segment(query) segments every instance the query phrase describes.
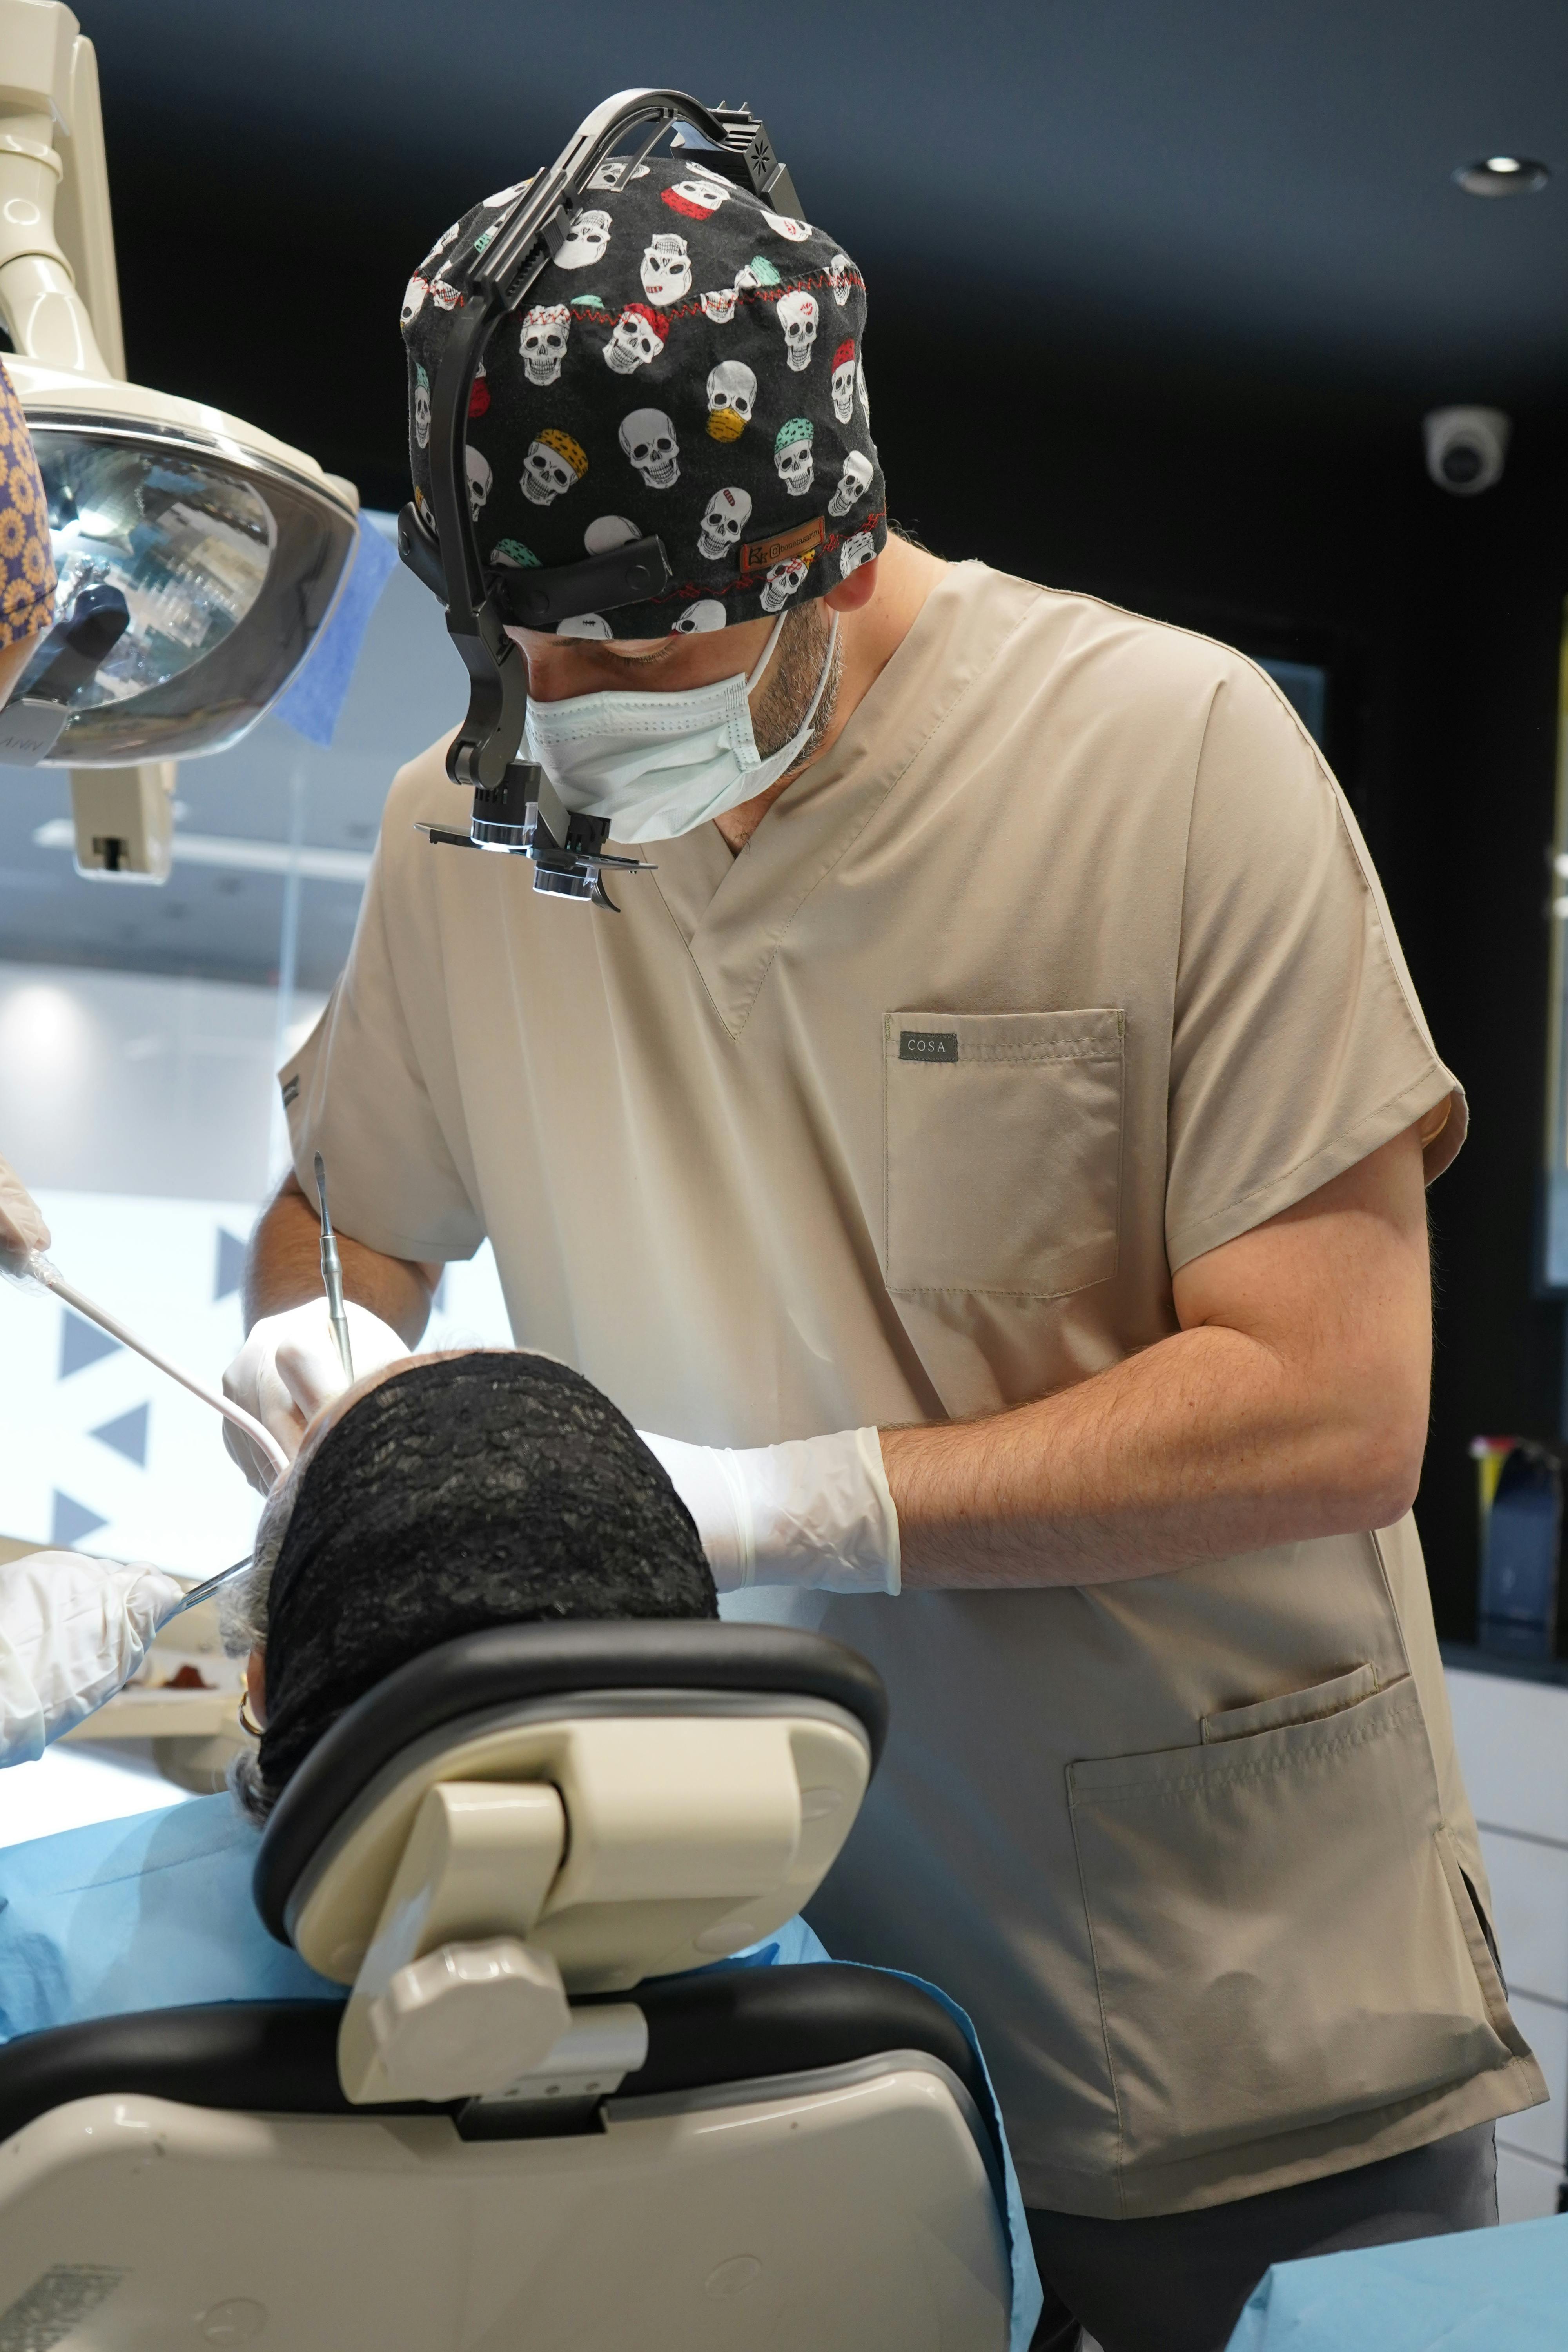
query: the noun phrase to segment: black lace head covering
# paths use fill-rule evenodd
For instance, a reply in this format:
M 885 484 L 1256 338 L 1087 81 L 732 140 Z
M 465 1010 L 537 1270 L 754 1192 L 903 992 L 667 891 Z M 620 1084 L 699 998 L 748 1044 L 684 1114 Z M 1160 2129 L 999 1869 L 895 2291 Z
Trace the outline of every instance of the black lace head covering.
M 266 1646 L 267 1727 L 259 1750 L 260 1793 L 270 1803 L 340 1714 L 395 1668 L 446 1640 L 495 1625 L 561 1619 L 716 1618 L 716 1591 L 694 1526 L 664 1470 L 623 1415 L 582 1375 L 546 1358 L 495 1351 L 414 1364 L 360 1398 L 329 1433 L 304 1472 L 270 1581 Z

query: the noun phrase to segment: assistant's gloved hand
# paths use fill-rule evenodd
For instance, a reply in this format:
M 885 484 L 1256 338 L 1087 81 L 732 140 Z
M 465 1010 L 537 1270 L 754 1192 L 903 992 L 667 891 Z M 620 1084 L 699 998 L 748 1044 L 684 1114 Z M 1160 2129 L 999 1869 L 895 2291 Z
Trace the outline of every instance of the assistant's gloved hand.
M 223 1377 L 224 1393 L 262 1423 L 291 1458 L 298 1450 L 309 1420 L 346 1386 L 323 1297 L 258 1321 Z M 353 1302 L 345 1303 L 355 1378 L 405 1358 L 410 1352 L 395 1331 L 368 1309 Z M 224 1444 L 253 1486 L 265 1494 L 275 1481 L 274 1466 L 261 1460 L 243 1433 L 225 1423 Z
M 0 1158 L 0 1267 L 9 1259 L 18 1264 L 33 1253 L 47 1251 L 50 1243 L 49 1228 L 26 1187 L 6 1161 Z
M 719 1591 L 783 1584 L 844 1593 L 900 1592 L 900 1553 L 898 1520 L 883 1466 L 879 1432 L 867 1428 L 753 1449 L 708 1448 L 640 1431 L 643 1441 L 660 1461 L 697 1526 Z
M 110 1698 L 138 1668 L 163 1616 L 184 1596 L 178 1580 L 146 1563 L 125 1564 L 63 1551 L 39 1551 L 0 1566 L 0 1766 L 35 1760 L 45 1746 Z

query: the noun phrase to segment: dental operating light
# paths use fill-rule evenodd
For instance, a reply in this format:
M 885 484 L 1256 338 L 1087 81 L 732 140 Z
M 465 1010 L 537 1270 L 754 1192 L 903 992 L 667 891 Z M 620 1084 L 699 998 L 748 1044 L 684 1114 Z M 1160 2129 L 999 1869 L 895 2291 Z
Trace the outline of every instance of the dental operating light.
M 358 500 L 354 488 L 249 424 L 203 404 L 126 382 L 95 58 L 71 11 L 56 0 L 0 0 L 0 310 L 16 351 L 5 360 L 32 432 L 46 490 L 58 584 L 56 629 L 41 645 L 0 720 L 0 763 L 92 769 L 171 761 L 226 748 L 260 717 L 290 680 L 328 618 L 355 546 Z
M 433 842 L 522 855 L 535 863 L 535 889 L 616 910 L 603 887 L 605 870 L 642 871 L 642 862 L 605 853 L 609 820 L 567 811 L 538 764 L 516 760 L 529 710 L 526 662 L 507 625 L 553 627 L 565 619 L 641 601 L 667 588 L 674 574 L 659 537 L 639 538 L 568 566 L 488 569 L 482 562 L 468 495 L 466 430 L 472 388 L 489 335 L 502 319 L 516 311 L 559 248 L 593 175 L 629 136 L 626 177 L 667 132 L 684 123 L 700 135 L 708 165 L 784 213 L 798 215 L 798 198 L 763 127 L 745 107 L 710 109 L 679 91 L 639 89 L 613 95 L 586 117 L 554 163 L 527 184 L 488 229 L 483 244 L 445 270 L 462 298 L 430 393 L 433 530 L 413 502 L 399 516 L 399 550 L 404 561 L 446 606 L 447 630 L 469 673 L 470 706 L 447 752 L 450 780 L 474 789 L 468 832 L 425 825 Z

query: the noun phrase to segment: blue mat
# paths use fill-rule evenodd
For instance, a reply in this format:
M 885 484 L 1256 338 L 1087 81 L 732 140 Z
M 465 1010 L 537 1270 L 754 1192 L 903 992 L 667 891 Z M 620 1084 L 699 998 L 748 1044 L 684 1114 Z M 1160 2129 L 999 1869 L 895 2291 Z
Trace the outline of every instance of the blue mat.
M 1568 2215 L 1504 2227 L 1430 2238 L 1279 2264 L 1268 2272 L 1249 2301 L 1229 2342 L 1227 2352 L 1562 2352 L 1568 2344 Z

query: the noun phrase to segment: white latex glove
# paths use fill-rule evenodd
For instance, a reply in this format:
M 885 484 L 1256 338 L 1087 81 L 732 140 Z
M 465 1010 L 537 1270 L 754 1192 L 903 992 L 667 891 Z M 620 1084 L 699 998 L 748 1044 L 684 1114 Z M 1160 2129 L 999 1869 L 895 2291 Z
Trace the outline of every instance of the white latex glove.
M 35 1760 L 45 1746 L 114 1695 L 139 1666 L 162 1619 L 182 1598 L 184 1589 L 174 1578 L 145 1563 L 124 1564 L 64 1551 L 41 1551 L 0 1566 L 0 1766 Z
M 719 1591 L 725 1592 L 757 1586 L 792 1586 L 847 1593 L 898 1593 L 900 1589 L 900 1549 L 897 1515 L 888 1486 L 877 1429 L 865 1428 L 754 1449 L 708 1448 L 640 1431 L 643 1441 L 659 1459 L 697 1526 Z
M 224 1393 L 260 1421 L 292 1459 L 310 1419 L 347 1386 L 323 1297 L 258 1320 L 222 1378 Z M 410 1352 L 395 1330 L 362 1305 L 344 1304 L 355 1378 L 407 1357 Z M 258 1492 L 267 1492 L 276 1478 L 272 1465 L 262 1462 L 243 1433 L 225 1423 L 224 1440 L 229 1453 Z
M 47 1252 L 50 1244 L 49 1229 L 27 1190 L 6 1161 L 0 1160 L 0 1265 L 7 1259 L 21 1261 L 33 1252 Z

